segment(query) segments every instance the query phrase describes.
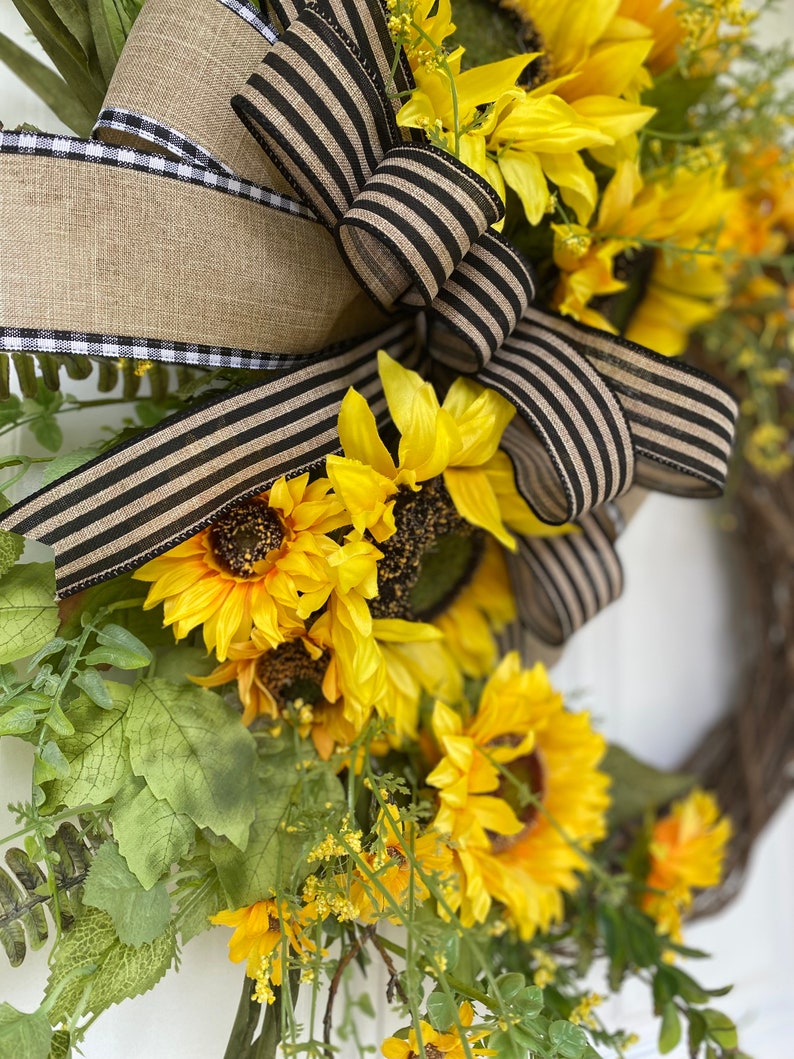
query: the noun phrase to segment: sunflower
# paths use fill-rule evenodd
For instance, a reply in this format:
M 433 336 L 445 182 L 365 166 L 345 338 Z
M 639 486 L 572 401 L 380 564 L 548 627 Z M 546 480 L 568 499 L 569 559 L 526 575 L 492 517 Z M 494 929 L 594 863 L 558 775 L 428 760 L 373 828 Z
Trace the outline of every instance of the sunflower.
M 674 804 L 669 814 L 655 822 L 650 843 L 650 868 L 646 883 L 648 890 L 642 898 L 642 907 L 656 922 L 659 931 L 675 941 L 681 942 L 681 917 L 692 904 L 694 889 L 714 886 L 720 882 L 725 849 L 732 833 L 730 821 L 719 814 L 719 808 L 713 796 L 700 790 L 694 790 L 687 798 Z
M 410 1028 L 407 1039 L 391 1037 L 382 1042 L 382 1055 L 387 1059 L 419 1059 L 423 1046 L 423 1054 L 429 1059 L 463 1059 L 467 1056 L 490 1056 L 499 1054 L 493 1050 L 481 1047 L 477 1044 L 492 1031 L 484 1028 L 468 1033 L 474 1019 L 474 1011 L 472 1006 L 467 1000 L 459 1007 L 459 1021 L 465 1032 L 465 1043 L 457 1026 L 444 1032 L 436 1031 L 428 1022 L 420 1021 L 420 1027 L 422 1046 L 418 1042 L 418 1035 L 415 1029 Z
M 457 850 L 462 878 L 458 900 L 464 925 L 485 920 L 494 899 L 506 906 L 516 930 L 524 941 L 562 917 L 562 893 L 573 891 L 578 884 L 576 872 L 587 868 L 581 851 L 589 849 L 605 832 L 608 778 L 596 769 L 605 747 L 604 740 L 591 729 L 588 715 L 565 713 L 561 696 L 553 691 L 543 665 L 523 671 L 517 653 L 507 654 L 485 686 L 477 713 L 467 725 L 452 711 L 436 704 L 432 723 L 444 757 L 426 781 L 439 789 L 439 809 L 433 826 L 449 835 Z
M 372 923 L 385 916 L 393 923 L 403 923 L 403 918 L 394 911 L 394 904 L 406 910 L 410 899 L 418 906 L 431 896 L 425 879 L 434 879 L 442 888 L 453 872 L 453 854 L 441 835 L 432 829 L 421 832 L 415 824 L 401 822 L 397 806 L 388 805 L 380 810 L 374 829 L 376 841 L 374 850 L 362 856 L 370 870 L 367 874 L 361 869 L 355 870 L 350 890 L 351 899 L 355 904 L 358 918 L 365 923 Z
M 228 659 L 207 676 L 190 678 L 196 683 L 206 687 L 216 687 L 236 682 L 238 695 L 243 706 L 242 724 L 250 725 L 259 717 L 280 718 L 297 727 L 301 737 L 310 736 L 320 757 L 328 761 L 336 746 L 348 745 L 359 733 L 345 717 L 332 648 L 309 633 L 297 633 L 275 648 L 269 647 L 255 628 L 249 643 L 231 643 Z
M 164 602 L 164 624 L 173 626 L 177 639 L 182 639 L 193 629 L 202 624 L 205 646 L 224 662 L 233 642 L 248 641 L 254 626 L 268 645 L 274 647 L 303 629 L 300 613 L 321 605 L 333 588 L 326 558 L 339 547 L 327 534 L 346 524 L 347 518 L 343 505 L 330 491 L 330 483 L 322 478 L 310 483 L 308 472 L 293 479 L 280 478 L 269 491 L 240 502 L 205 529 L 167 553 L 148 562 L 132 576 L 139 580 L 152 582 L 144 606 L 148 609 Z
M 232 962 L 247 962 L 246 975 L 256 981 L 254 996 L 260 1003 L 273 1003 L 275 996 L 271 986 L 281 986 L 283 974 L 282 958 L 285 945 L 290 955 L 306 963 L 316 951 L 316 945 L 305 929 L 316 920 L 311 906 L 306 906 L 295 913 L 284 900 L 280 904 L 270 898 L 233 911 L 224 910 L 209 918 L 213 924 L 234 927 L 234 932 L 229 941 L 229 957 Z

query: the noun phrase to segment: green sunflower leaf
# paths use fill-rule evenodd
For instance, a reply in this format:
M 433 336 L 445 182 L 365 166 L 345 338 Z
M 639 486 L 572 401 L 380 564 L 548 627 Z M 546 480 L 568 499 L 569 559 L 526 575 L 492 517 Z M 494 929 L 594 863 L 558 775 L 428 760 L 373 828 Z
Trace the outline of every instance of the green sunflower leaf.
M 108 681 L 106 685 L 111 699 L 111 709 L 97 706 L 85 695 L 78 697 L 70 708 L 69 717 L 74 727 L 74 734 L 60 738 L 59 747 L 70 768 L 68 777 L 55 780 L 47 787 L 47 801 L 50 806 L 64 805 L 70 807 L 102 803 L 115 795 L 130 768 L 123 741 L 123 720 L 131 692 L 130 687 Z
M 0 663 L 10 662 L 32 655 L 50 641 L 58 626 L 58 611 L 55 595 L 54 563 L 26 563 L 14 567 L 6 573 L 0 582 L 0 625 L 3 629 L 3 639 L 0 645 Z
M 240 849 L 245 848 L 255 811 L 257 757 L 254 738 L 240 722 L 239 715 L 218 696 L 202 688 L 174 685 L 160 679 L 140 680 L 134 687 L 124 722 L 133 771 L 145 779 L 157 799 L 165 800 L 176 812 L 187 814 L 199 827 L 211 829 L 216 835 L 225 836 Z
M 600 766 L 612 779 L 612 804 L 609 815 L 612 824 L 617 825 L 642 815 L 648 811 L 654 811 L 690 790 L 694 783 L 694 777 L 681 773 L 666 772 L 645 764 L 620 746 L 611 744 Z
M 156 882 L 150 889 L 145 889 L 129 868 L 115 843 L 109 841 L 102 844 L 94 858 L 85 883 L 83 894 L 83 903 L 102 910 L 111 915 L 119 940 L 125 944 L 137 947 L 145 943 L 151 943 L 165 931 L 169 925 L 171 904 L 168 892 L 163 882 Z
M 1 1003 L 0 1008 L 0 1054 L 18 1059 L 48 1059 L 53 1031 L 47 1016 L 41 1009 L 29 1014 L 21 1012 L 6 1003 Z
M 63 935 L 54 951 L 45 996 L 50 999 L 60 989 L 50 1012 L 51 1020 L 55 1023 L 66 1021 L 80 1003 L 85 989 L 89 987 L 84 1013 L 99 1014 L 114 1004 L 146 992 L 160 980 L 172 964 L 176 953 L 175 937 L 172 927 L 151 943 L 135 947 L 123 944 L 118 938 L 112 918 L 103 910 L 87 907 L 69 932 Z M 82 975 L 75 975 L 75 971 L 83 971 Z
M 111 815 L 114 836 L 130 870 L 145 889 L 153 886 L 189 849 L 195 834 L 196 826 L 187 814 L 175 812 L 168 802 L 156 798 L 144 781 L 131 775 L 116 794 Z

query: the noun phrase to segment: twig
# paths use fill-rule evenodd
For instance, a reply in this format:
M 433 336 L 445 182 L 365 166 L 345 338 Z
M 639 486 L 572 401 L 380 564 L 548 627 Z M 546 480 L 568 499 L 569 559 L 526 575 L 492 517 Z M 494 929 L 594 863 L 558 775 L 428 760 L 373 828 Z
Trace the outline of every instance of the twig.
M 396 992 L 402 1002 L 408 1004 L 408 997 L 399 980 L 399 974 L 390 955 L 383 945 L 377 933 L 374 933 L 370 939 L 374 947 L 381 957 L 389 973 L 389 977 L 387 985 L 387 1001 L 392 1004 Z
M 324 1053 L 327 1059 L 333 1059 L 333 1052 L 330 1046 L 331 1041 L 333 1005 L 342 977 L 350 963 L 358 954 L 367 942 L 371 940 L 375 933 L 375 925 L 369 925 L 353 943 L 347 951 L 341 956 L 329 986 L 328 998 L 323 1023 L 323 1041 L 325 1046 Z

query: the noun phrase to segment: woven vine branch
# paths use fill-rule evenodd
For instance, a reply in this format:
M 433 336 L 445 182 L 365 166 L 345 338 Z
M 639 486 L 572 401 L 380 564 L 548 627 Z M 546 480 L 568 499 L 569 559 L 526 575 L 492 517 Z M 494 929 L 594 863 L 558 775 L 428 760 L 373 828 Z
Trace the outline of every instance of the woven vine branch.
M 40 948 L 48 939 L 49 929 L 45 908 L 52 914 L 52 901 L 46 877 L 39 864 L 32 860 L 24 850 L 14 847 L 4 854 L 9 871 L 0 867 L 0 941 L 12 966 L 22 965 L 28 951 Z M 61 929 L 69 930 L 79 909 L 80 892 L 97 847 L 95 842 L 69 822 L 63 822 L 53 835 L 44 840 L 53 867 L 54 883 L 58 893 Z

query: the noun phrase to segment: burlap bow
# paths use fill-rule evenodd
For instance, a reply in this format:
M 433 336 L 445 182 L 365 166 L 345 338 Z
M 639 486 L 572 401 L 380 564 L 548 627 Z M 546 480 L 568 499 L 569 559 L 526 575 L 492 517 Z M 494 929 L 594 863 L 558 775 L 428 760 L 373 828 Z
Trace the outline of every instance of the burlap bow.
M 367 0 L 326 0 L 316 5 L 272 4 L 282 36 L 254 8 L 234 0 L 148 0 L 129 38 L 91 141 L 26 133 L 0 133 L 0 348 L 274 369 L 278 376 L 177 415 L 17 505 L 0 523 L 54 547 L 61 596 L 132 568 L 191 535 L 240 499 L 265 489 L 280 475 L 318 467 L 338 446 L 335 418 L 348 385 L 362 390 L 378 416 L 386 415 L 373 353 L 379 348 L 425 371 L 433 359 L 474 375 L 512 401 L 519 413 L 504 437 L 522 493 L 540 518 L 552 525 L 576 519 L 584 532 L 564 538 L 520 540 L 516 572 L 523 620 L 545 639 L 558 643 L 619 593 L 621 581 L 608 502 L 635 483 L 688 496 L 713 496 L 723 488 L 737 411 L 732 395 L 701 372 L 534 307 L 531 271 L 512 246 L 489 230 L 499 211 L 490 189 L 460 163 L 417 140 L 403 142 L 396 129 L 393 98 L 410 87 L 410 72 L 395 58 L 382 9 Z

